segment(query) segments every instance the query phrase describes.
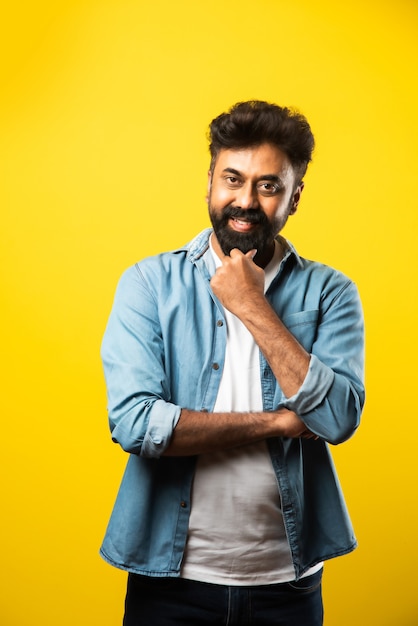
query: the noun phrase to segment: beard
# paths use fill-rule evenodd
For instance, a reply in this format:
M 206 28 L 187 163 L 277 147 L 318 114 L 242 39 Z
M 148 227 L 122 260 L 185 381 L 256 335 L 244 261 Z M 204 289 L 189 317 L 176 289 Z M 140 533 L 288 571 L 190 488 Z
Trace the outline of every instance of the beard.
M 267 217 L 265 213 L 260 209 L 242 209 L 228 205 L 219 213 L 209 204 L 209 214 L 215 235 L 224 254 L 229 256 L 232 249 L 236 248 L 245 254 L 251 250 L 257 249 L 257 256 L 261 257 L 266 254 L 271 247 L 274 239 L 286 223 L 289 212 L 287 210 L 283 218 L 276 218 L 272 223 Z M 237 232 L 230 228 L 228 221 L 233 218 L 245 220 L 257 226 L 247 233 Z

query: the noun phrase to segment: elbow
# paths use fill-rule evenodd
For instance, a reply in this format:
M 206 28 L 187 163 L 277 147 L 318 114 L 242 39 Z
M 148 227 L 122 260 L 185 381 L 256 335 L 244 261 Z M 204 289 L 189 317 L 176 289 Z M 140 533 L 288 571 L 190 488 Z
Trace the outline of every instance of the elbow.
M 360 397 L 356 394 L 352 393 L 349 402 L 339 410 L 337 409 L 332 411 L 329 429 L 324 438 L 326 441 L 332 445 L 338 445 L 350 439 L 355 433 L 359 427 L 364 401 L 364 397 Z
M 332 445 L 338 445 L 345 442 L 352 437 L 359 427 L 364 401 L 364 392 L 358 393 L 351 389 L 342 401 L 331 402 L 330 398 L 325 399 L 321 406 L 305 416 L 303 418 L 309 429 L 316 435 L 323 440 Z
M 328 443 L 335 446 L 345 442 L 353 436 L 357 429 L 359 425 L 359 420 L 347 420 L 347 423 L 343 426 L 337 428 L 325 438 Z
M 142 451 L 143 443 L 143 439 L 139 437 L 134 435 L 131 431 L 123 429 L 120 425 L 115 424 L 109 416 L 109 421 L 111 433 L 111 438 L 113 443 L 117 444 L 121 447 L 123 451 L 130 454 L 141 455 Z
M 162 441 L 158 439 L 147 437 L 141 439 L 137 438 L 130 433 L 124 433 L 120 432 L 120 429 L 114 429 L 118 432 L 113 431 L 112 436 L 112 441 L 120 446 L 126 453 L 149 458 L 160 458 L 164 453 L 166 446 Z
M 138 406 L 134 406 L 125 411 L 116 410 L 109 413 L 109 421 L 113 441 L 121 446 L 125 452 L 148 458 L 160 458 L 169 446 L 174 428 L 180 413 L 180 407 L 170 404 L 159 399 L 152 402 L 146 402 Z

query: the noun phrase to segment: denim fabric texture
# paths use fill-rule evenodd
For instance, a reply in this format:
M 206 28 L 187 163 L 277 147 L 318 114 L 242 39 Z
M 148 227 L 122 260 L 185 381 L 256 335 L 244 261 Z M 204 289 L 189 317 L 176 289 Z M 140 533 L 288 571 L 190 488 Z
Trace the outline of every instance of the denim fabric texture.
M 209 281 L 216 269 L 208 247 L 211 229 L 206 229 L 184 248 L 148 258 L 128 269 L 120 280 L 102 345 L 102 356 L 108 393 L 109 422 L 113 440 L 130 454 L 100 553 L 110 564 L 133 573 L 162 577 L 179 576 L 187 536 L 191 489 L 196 459 L 192 457 L 162 457 L 183 408 L 202 411 L 202 425 L 214 406 L 221 377 L 226 345 L 226 326 L 222 307 L 212 292 Z M 273 411 L 285 406 L 296 412 L 319 439 L 271 438 L 268 444 L 281 496 L 283 515 L 297 579 L 312 565 L 355 549 L 356 541 L 330 453 L 329 444 L 338 444 L 349 438 L 358 427 L 364 400 L 363 371 L 363 316 L 357 288 L 346 276 L 328 266 L 303 259 L 289 243 L 289 249 L 266 295 L 283 323 L 311 355 L 309 371 L 299 393 L 289 398 L 285 397 L 262 353 L 260 363 L 264 411 Z
M 176 578 L 159 579 L 129 574 L 123 626 L 293 626 L 321 626 L 323 622 L 323 609 L 321 585 L 322 569 L 315 574 L 305 578 L 296 583 L 286 583 L 247 587 L 222 586 Z

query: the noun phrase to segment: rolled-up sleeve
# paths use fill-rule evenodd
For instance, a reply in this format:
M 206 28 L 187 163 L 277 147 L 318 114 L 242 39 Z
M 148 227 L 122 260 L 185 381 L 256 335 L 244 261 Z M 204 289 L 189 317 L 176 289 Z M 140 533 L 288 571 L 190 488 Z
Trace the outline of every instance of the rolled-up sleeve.
M 113 441 L 119 444 L 125 451 L 143 456 L 159 457 L 168 445 L 175 427 L 180 416 L 181 408 L 170 401 L 170 390 L 164 369 L 164 351 L 157 305 L 155 298 L 138 267 L 134 266 L 126 271 L 119 281 L 112 309 L 103 339 L 101 350 L 107 389 L 109 423 Z
M 358 427 L 365 399 L 364 386 L 364 328 L 362 308 L 356 286 L 348 280 L 343 286 L 336 286 L 324 299 L 318 320 L 317 332 L 312 348 L 309 369 L 302 385 L 295 395 L 284 400 L 283 406 L 297 413 L 313 433 L 333 444 L 341 443 L 350 437 Z
M 320 361 L 314 354 L 311 354 L 308 372 L 302 385 L 296 394 L 286 400 L 286 407 L 300 414 L 306 413 L 313 409 L 321 403 L 325 397 L 333 382 L 334 378 L 334 372 Z

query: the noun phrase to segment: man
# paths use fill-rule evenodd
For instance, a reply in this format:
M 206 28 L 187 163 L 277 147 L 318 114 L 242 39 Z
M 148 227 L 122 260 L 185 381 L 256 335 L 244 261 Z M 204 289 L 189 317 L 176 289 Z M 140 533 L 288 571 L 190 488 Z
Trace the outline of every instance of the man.
M 102 346 L 112 436 L 130 455 L 101 552 L 106 561 L 129 572 L 124 626 L 188 624 L 317 626 L 323 622 L 321 583 L 323 561 L 355 549 L 356 542 L 327 446 L 348 439 L 358 426 L 364 400 L 363 375 L 363 321 L 357 290 L 351 281 L 333 269 L 301 258 L 289 242 L 278 234 L 298 206 L 304 185 L 303 180 L 315 143 L 307 120 L 296 112 L 260 101 L 241 102 L 210 124 L 211 163 L 208 184 L 208 204 L 212 226 L 185 247 L 147 259 L 127 270 L 121 279 Z

